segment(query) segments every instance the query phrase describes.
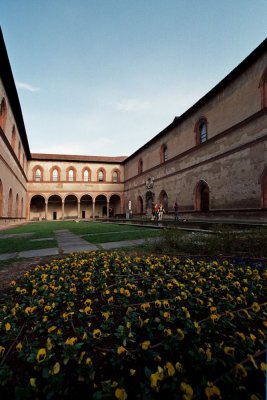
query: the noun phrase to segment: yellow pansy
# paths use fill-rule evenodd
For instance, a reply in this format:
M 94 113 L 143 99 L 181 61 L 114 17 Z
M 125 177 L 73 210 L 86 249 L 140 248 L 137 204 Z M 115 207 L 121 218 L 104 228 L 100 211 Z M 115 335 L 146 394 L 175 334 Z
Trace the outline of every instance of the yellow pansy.
M 173 376 L 175 373 L 175 369 L 172 363 L 168 362 L 167 362 L 165 366 L 166 370 L 167 368 L 168 376 Z
M 57 327 L 56 326 L 52 326 L 48 328 L 48 333 L 50 333 L 57 329 Z
M 5 351 L 5 347 L 4 347 L 0 345 L 0 356 L 2 357 Z
M 35 389 L 36 389 L 36 378 L 32 378 L 34 377 L 30 378 L 30 386 Z
M 212 384 L 210 384 L 206 387 L 205 392 L 208 400 L 212 400 L 216 397 L 220 399 L 222 398 L 221 395 L 220 389 L 216 386 Z
M 122 354 L 126 352 L 127 351 L 123 346 L 119 346 L 117 349 L 117 354 L 121 355 Z
M 105 319 L 106 320 L 108 320 L 110 315 L 110 313 L 108 312 L 103 312 L 101 313 L 102 315 Z
M 74 345 L 77 341 L 77 337 L 70 337 L 72 338 L 68 338 L 65 342 L 65 344 L 73 346 L 71 345 Z
M 177 334 L 178 340 L 183 340 L 185 336 L 183 331 L 179 328 L 177 330 Z
M 227 355 L 234 356 L 234 354 L 235 348 L 233 347 L 225 346 L 224 349 L 224 353 Z
M 21 342 L 20 342 L 16 345 L 16 349 L 19 353 L 21 351 L 23 346 Z
M 183 399 L 186 400 L 191 400 L 193 397 L 193 393 L 194 395 L 192 387 L 188 384 L 184 382 L 181 382 L 180 387 L 181 390 L 184 394 Z
M 142 349 L 145 350 L 146 350 L 150 347 L 151 343 L 148 339 L 147 341 L 142 342 L 141 345 Z
M 100 338 L 102 334 L 101 330 L 99 329 L 94 329 L 93 332 L 93 338 L 96 339 L 100 339 Z
M 115 395 L 116 399 L 121 400 L 126 400 L 127 398 L 127 394 L 125 390 L 126 389 L 120 388 L 116 388 L 115 393 Z
M 10 331 L 11 327 L 11 325 L 8 321 L 5 325 L 6 332 Z
M 40 348 L 38 351 L 36 358 L 36 359 L 38 362 L 39 363 L 43 362 L 46 358 L 46 349 L 44 348 Z
M 254 302 L 251 307 L 253 311 L 257 313 L 258 312 L 260 311 L 260 305 L 256 302 Z
M 51 373 L 53 375 L 55 375 L 59 373 L 60 371 L 60 363 L 58 362 L 56 362 L 52 368 Z

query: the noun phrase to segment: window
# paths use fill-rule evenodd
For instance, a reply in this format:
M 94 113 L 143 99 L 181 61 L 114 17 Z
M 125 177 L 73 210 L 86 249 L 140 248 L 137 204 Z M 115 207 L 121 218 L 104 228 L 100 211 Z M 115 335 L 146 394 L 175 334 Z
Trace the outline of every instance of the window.
M 98 180 L 99 182 L 103 182 L 104 181 L 104 177 L 103 170 L 100 170 L 98 173 Z
M 118 172 L 116 171 L 114 171 L 112 175 L 112 181 L 113 183 L 117 183 L 118 181 Z
M 0 128 L 1 126 L 2 130 L 4 130 L 7 116 L 7 111 L 6 102 L 4 98 L 3 97 L 0 105 Z
M 260 81 L 259 87 L 261 91 L 261 107 L 263 108 L 267 107 L 267 67 L 266 67 Z
M 59 173 L 57 169 L 53 169 L 52 174 L 52 181 L 56 182 L 54 181 L 59 181 Z
M 195 126 L 196 138 L 196 144 L 198 145 L 206 142 L 208 138 L 207 121 L 205 118 L 201 118 L 197 123 Z
M 12 131 L 11 142 L 11 146 L 14 151 L 15 151 L 16 139 L 16 129 L 14 125 L 13 126 Z
M 143 160 L 141 159 L 139 159 L 138 166 L 138 174 L 141 174 L 143 171 Z
M 74 180 L 74 173 L 73 169 L 70 169 L 68 172 L 68 181 L 73 182 Z
M 35 180 L 37 182 L 41 181 L 41 171 L 38 167 L 35 171 L 34 181 Z
M 160 153 L 160 162 L 163 163 L 167 161 L 168 159 L 168 151 L 167 146 L 168 145 L 164 144 L 161 146 Z
M 83 172 L 83 180 L 84 182 L 88 182 L 89 180 L 89 170 L 87 169 L 86 168 Z

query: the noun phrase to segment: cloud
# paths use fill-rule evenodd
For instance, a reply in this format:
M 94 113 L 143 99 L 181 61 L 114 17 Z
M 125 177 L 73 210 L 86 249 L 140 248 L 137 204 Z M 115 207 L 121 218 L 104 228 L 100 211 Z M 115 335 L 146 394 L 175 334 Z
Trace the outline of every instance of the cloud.
M 151 108 L 152 106 L 152 104 L 148 101 L 142 101 L 137 99 L 132 98 L 126 99 L 125 99 L 116 104 L 116 109 L 120 111 L 134 112 L 141 111 L 145 111 Z
M 23 82 L 16 81 L 16 85 L 18 89 L 26 90 L 27 91 L 35 92 L 40 90 L 40 88 L 36 87 L 33 86 L 27 83 L 23 83 Z

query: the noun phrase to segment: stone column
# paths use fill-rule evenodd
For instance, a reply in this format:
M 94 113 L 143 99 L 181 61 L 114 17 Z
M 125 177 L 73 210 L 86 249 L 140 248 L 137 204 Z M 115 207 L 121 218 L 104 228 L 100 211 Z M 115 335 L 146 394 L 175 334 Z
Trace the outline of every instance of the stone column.
M 76 218 L 80 219 L 80 201 L 78 201 L 78 217 Z
M 48 201 L 45 201 L 45 220 L 48 220 Z
M 95 218 L 95 201 L 93 198 L 93 221 Z
M 107 218 L 109 218 L 109 204 L 110 204 L 108 199 L 107 202 Z
M 64 220 L 64 202 L 62 199 L 62 220 Z

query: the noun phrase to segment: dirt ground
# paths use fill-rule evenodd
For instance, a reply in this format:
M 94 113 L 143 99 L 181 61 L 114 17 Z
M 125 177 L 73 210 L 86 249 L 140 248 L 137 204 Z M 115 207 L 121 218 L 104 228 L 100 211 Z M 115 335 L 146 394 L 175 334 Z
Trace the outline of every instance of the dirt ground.
M 49 262 L 53 259 L 58 258 L 53 256 L 47 257 L 37 257 L 26 259 L 18 259 L 9 262 L 7 266 L 2 267 L 0 270 L 0 292 L 8 288 L 10 281 L 19 279 L 24 273 L 30 269 L 35 267 L 37 265 L 50 263 Z M 63 258 L 62 257 L 58 257 L 59 258 Z

